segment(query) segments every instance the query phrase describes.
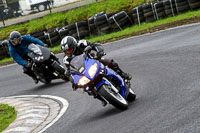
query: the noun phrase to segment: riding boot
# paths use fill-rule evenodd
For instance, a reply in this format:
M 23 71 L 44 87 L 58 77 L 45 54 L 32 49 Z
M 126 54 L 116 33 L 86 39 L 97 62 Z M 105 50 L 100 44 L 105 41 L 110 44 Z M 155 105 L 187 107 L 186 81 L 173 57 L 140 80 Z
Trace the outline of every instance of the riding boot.
M 36 85 L 39 81 L 39 80 L 34 73 L 30 75 L 29 75 L 34 81 Z
M 131 74 L 123 72 L 122 69 L 121 69 L 118 67 L 113 69 L 123 78 L 129 80 L 133 79 L 132 78 Z
M 33 71 L 28 69 L 24 67 L 23 70 L 24 68 L 24 73 L 31 77 L 34 81 L 36 85 L 39 81 L 38 78 L 36 76 Z

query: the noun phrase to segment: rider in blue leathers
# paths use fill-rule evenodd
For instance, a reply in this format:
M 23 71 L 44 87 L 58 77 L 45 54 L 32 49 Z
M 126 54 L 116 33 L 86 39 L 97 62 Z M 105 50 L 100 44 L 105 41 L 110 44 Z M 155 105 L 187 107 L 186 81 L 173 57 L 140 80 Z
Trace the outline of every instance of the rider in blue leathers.
M 31 69 L 32 64 L 26 60 L 28 60 L 28 55 L 27 57 L 28 51 L 28 46 L 32 43 L 37 44 L 42 46 L 46 45 L 45 43 L 40 40 L 36 38 L 27 35 L 21 36 L 21 35 L 18 31 L 14 31 L 10 33 L 10 35 L 8 44 L 11 57 L 20 65 L 23 66 L 24 73 L 32 77 L 36 84 L 37 82 L 38 84 L 38 80 L 34 73 Z

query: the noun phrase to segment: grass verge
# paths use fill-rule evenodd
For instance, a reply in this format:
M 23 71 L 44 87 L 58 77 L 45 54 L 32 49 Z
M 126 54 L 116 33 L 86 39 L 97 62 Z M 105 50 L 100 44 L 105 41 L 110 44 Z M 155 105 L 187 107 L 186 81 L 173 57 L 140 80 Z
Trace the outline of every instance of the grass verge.
M 200 10 L 196 10 L 198 11 L 192 11 L 176 16 L 163 19 L 150 23 L 144 23 L 139 26 L 140 25 L 136 25 L 128 28 L 124 30 L 108 34 L 106 34 L 102 36 L 95 36 L 93 35 L 89 37 L 85 38 L 86 39 L 92 42 L 99 42 L 103 44 L 106 43 L 126 38 L 133 36 L 141 35 L 147 33 L 155 32 L 157 31 L 166 29 L 183 25 L 188 24 L 200 22 Z M 12 58 L 5 58 L 7 59 L 0 60 L 0 65 L 2 65 L 9 64 L 14 62 Z M 58 53 L 61 52 L 60 46 L 59 45 L 52 48 L 51 49 L 54 53 Z
M 1 132 L 9 126 L 16 118 L 17 113 L 14 107 L 9 106 L 6 104 L 0 104 L 0 132 Z

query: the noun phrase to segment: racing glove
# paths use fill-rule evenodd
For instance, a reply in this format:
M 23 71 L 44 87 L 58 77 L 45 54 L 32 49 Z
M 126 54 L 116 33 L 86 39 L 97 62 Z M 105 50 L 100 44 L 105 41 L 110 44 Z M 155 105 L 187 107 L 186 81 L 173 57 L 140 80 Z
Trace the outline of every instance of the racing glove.
M 26 62 L 28 63 L 24 66 L 28 69 L 30 69 L 32 67 L 32 63 L 30 62 Z
M 87 46 L 84 50 L 84 51 L 87 55 L 92 49 L 92 47 L 91 46 Z
M 102 51 L 100 52 L 98 52 L 97 55 L 97 59 L 101 59 L 101 57 L 104 57 L 102 56 L 107 55 Z
M 44 44 L 43 46 L 48 48 L 48 44 Z

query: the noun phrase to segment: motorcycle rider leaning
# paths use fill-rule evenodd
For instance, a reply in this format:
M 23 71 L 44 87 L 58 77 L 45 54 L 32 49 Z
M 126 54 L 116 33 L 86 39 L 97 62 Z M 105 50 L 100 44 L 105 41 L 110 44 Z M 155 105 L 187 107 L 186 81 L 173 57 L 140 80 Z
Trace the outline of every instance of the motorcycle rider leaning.
M 128 73 L 123 72 L 119 67 L 119 65 L 112 59 L 105 59 L 101 57 L 105 55 L 104 50 L 101 44 L 97 43 L 92 43 L 86 40 L 81 40 L 77 41 L 74 37 L 70 36 L 67 36 L 63 38 L 60 45 L 62 50 L 63 51 L 65 55 L 63 61 L 65 64 L 65 65 L 67 68 L 66 74 L 70 75 L 70 62 L 73 58 L 74 57 L 80 55 L 84 52 L 90 52 L 91 50 L 95 50 L 97 53 L 97 57 L 98 61 L 99 61 L 106 66 L 110 67 L 112 69 L 116 72 L 123 78 L 129 80 L 131 80 L 132 76 Z M 102 101 L 103 106 L 105 106 L 107 103 L 101 98 L 97 98 Z M 74 89 L 76 89 L 75 87 Z
M 20 65 L 24 67 L 23 68 L 24 73 L 31 77 L 33 77 L 32 78 L 36 84 L 37 84 L 39 80 L 37 78 L 33 71 L 31 69 L 32 65 L 29 61 L 28 63 L 28 46 L 32 43 L 37 44 L 42 46 L 46 46 L 48 44 L 45 44 L 40 40 L 36 38 L 26 35 L 21 36 L 21 35 L 18 31 L 14 31 L 10 33 L 9 41 L 8 44 L 11 57 Z

